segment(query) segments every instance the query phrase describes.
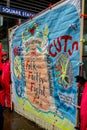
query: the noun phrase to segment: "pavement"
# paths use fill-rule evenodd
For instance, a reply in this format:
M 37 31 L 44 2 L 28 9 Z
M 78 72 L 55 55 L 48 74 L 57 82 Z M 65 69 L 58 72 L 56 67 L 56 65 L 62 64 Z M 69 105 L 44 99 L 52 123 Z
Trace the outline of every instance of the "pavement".
M 3 111 L 4 119 L 4 123 L 3 130 L 45 130 L 41 128 L 38 126 L 38 125 L 31 121 L 16 113 L 15 111 L 11 112 L 6 109 L 6 110 Z

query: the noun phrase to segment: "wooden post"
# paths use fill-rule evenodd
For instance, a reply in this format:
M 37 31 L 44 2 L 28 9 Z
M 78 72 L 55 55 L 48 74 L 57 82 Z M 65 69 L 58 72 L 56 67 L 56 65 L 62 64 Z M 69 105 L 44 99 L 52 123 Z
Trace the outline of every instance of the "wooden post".
M 81 23 L 80 34 L 80 39 L 83 39 L 83 35 L 84 25 L 84 17 L 82 15 L 81 19 Z M 80 61 L 82 62 L 83 49 L 83 44 L 84 43 L 80 42 Z M 84 14 L 84 1 L 86 0 L 82 0 L 82 5 L 81 3 L 82 7 L 82 12 L 80 13 Z
M 83 38 L 84 28 L 84 17 L 81 17 L 80 21 L 81 25 L 80 30 L 80 39 L 84 39 Z M 80 40 L 80 62 L 82 62 L 83 48 L 83 42 Z M 80 125 L 80 111 L 78 108 L 77 113 L 77 119 L 76 126 L 79 127 Z M 81 91 L 79 87 L 78 91 L 78 95 L 77 100 L 78 105 L 80 105 L 81 95 Z M 82 0 L 81 3 L 82 7 L 81 8 L 81 14 L 84 14 L 84 1 L 86 0 Z M 79 67 L 79 75 L 82 76 L 82 63 Z
M 17 25 L 13 26 L 13 27 L 8 29 L 8 35 L 9 47 L 9 55 L 10 65 L 11 75 L 11 79 L 12 81 L 12 76 L 11 63 L 11 50 L 10 39 L 10 35 L 13 29 L 14 29 L 18 26 Z M 11 83 L 10 88 L 11 100 L 11 109 L 13 112 L 14 108 L 14 104 L 12 100 L 12 85 Z

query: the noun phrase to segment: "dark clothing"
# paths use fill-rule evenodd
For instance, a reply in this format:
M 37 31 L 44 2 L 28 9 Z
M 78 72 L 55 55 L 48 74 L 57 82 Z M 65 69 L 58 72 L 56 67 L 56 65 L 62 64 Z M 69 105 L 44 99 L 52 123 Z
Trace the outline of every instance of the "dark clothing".
M 4 123 L 3 112 L 2 105 L 0 103 L 0 130 L 3 130 L 3 121 Z

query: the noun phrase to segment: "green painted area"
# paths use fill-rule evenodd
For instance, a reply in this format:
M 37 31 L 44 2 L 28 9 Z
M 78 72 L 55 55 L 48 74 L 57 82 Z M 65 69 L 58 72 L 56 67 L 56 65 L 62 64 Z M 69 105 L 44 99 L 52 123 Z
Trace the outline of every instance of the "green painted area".
M 66 118 L 62 119 L 56 115 L 55 116 L 52 112 L 48 111 L 50 112 L 45 112 L 37 110 L 34 106 L 33 107 L 31 103 L 28 102 L 30 101 L 21 98 L 20 100 L 17 96 L 17 100 L 19 104 L 19 105 L 23 106 L 23 107 L 25 111 L 29 111 L 30 114 L 30 112 L 33 113 L 35 115 L 48 123 L 53 125 L 54 123 L 54 127 L 55 126 L 61 129 L 62 130 L 74 130 L 74 124 L 73 124 L 68 120 Z

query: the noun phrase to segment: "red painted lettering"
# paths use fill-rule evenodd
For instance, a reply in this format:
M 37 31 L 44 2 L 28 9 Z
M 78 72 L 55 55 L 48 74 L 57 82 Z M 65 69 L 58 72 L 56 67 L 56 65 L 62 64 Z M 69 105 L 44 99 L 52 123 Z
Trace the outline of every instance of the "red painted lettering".
M 68 40 L 72 40 L 72 37 L 68 35 L 64 36 L 62 36 L 60 37 L 61 41 L 63 38 L 65 40 L 64 47 L 64 52 L 68 51 L 67 50 L 67 46 Z
M 73 42 L 72 46 L 71 44 L 72 48 L 72 52 L 69 48 L 67 51 L 67 45 L 69 40 L 72 40 L 72 36 L 66 35 L 65 36 L 61 36 L 61 37 L 54 40 L 52 45 L 52 43 L 51 42 L 48 52 L 49 50 L 49 54 L 53 57 L 54 57 L 58 54 L 57 53 L 62 51 L 62 47 L 64 47 L 64 52 L 69 52 L 67 53 L 71 56 L 72 55 L 75 48 L 75 46 L 77 51 L 78 49 L 78 42 L 77 41 Z M 64 40 L 64 44 L 63 42 L 64 46 L 62 46 L 62 44 L 60 40 Z M 52 53 L 52 51 L 53 51 L 53 52 Z
M 54 40 L 54 45 L 57 51 L 60 52 L 61 50 L 61 43 L 58 37 L 57 40 L 57 41 L 59 48 L 57 47 L 56 40 Z
M 50 44 L 49 51 L 50 55 L 53 57 L 55 57 L 57 54 L 57 52 L 53 53 L 52 54 L 51 50 L 53 46 L 53 44 Z
M 76 50 L 78 50 L 78 42 L 76 40 L 72 45 L 72 53 L 69 49 L 68 52 L 70 56 L 73 54 L 74 48 L 76 45 Z

